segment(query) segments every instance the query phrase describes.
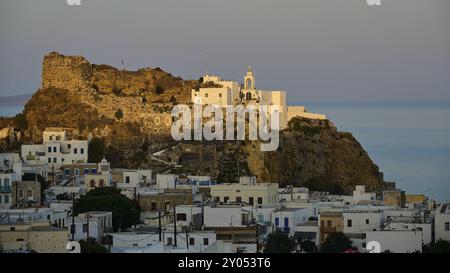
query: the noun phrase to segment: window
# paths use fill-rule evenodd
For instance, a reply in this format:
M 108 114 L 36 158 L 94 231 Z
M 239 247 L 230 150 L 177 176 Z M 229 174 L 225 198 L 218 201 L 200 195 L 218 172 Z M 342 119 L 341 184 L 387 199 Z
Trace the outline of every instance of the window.
M 227 196 L 225 197 L 224 198 L 224 203 L 227 203 L 229 201 L 229 197 Z
M 327 220 L 327 227 L 331 227 L 332 225 L 332 221 L 331 220 Z
M 32 197 L 32 191 L 31 190 L 27 190 L 27 197 Z
M 249 197 L 249 204 L 252 205 L 254 204 L 254 198 L 253 197 Z
M 137 247 L 139 245 L 137 243 L 133 243 L 133 247 Z
M 68 144 L 67 148 L 68 146 L 68 149 L 71 149 L 71 144 Z
M 258 214 L 258 222 L 260 223 L 264 222 L 264 217 L 261 213 L 259 216 Z
M 49 140 L 52 141 L 53 140 L 53 136 L 49 136 Z
M 48 163 L 51 163 L 51 158 L 49 156 L 48 161 Z
M 348 220 L 347 221 L 347 227 L 352 227 L 352 220 L 350 219 Z
M 23 198 L 23 190 L 19 190 L 19 198 Z
M 445 231 L 450 231 L 450 223 L 448 222 L 446 222 L 445 225 Z
M 128 183 L 130 183 L 130 177 L 128 176 L 125 177 L 125 182 Z
M 187 218 L 185 213 L 178 213 L 177 216 L 177 221 L 186 221 Z
M 73 170 L 75 171 L 74 172 L 77 177 L 80 173 L 80 170 L 77 168 Z
M 97 173 L 97 169 L 92 169 L 91 172 L 92 174 L 96 174 Z
M 65 176 L 69 176 L 70 174 L 70 169 L 65 169 L 64 172 Z
M 275 219 L 275 226 L 277 226 L 278 228 L 279 224 L 279 219 L 277 216 Z
M 221 98 L 222 97 L 222 93 L 219 93 L 219 97 Z
M 367 220 L 366 218 L 366 224 L 368 225 L 370 223 L 368 218 Z
M 152 202 L 151 205 L 151 210 L 153 210 L 153 211 L 157 209 L 157 203 L 156 202 Z
M 53 163 L 57 163 L 57 158 L 53 158 Z
M 263 204 L 263 198 L 262 197 L 258 197 L 258 204 Z
M 99 187 L 104 187 L 104 179 L 100 179 L 99 182 Z
M 89 169 L 84 169 L 84 174 L 89 174 Z
M 80 148 L 80 154 L 84 154 L 84 148 Z
M 189 245 L 195 245 L 195 238 L 189 238 Z
M 4 198 L 4 203 L 7 204 L 9 203 L 9 195 L 5 195 Z
M 242 199 L 241 201 L 241 197 L 236 197 L 236 201 L 237 203 L 241 203 Z
M 209 245 L 209 238 L 203 238 L 203 245 Z
M 57 147 L 53 147 L 53 152 L 56 153 L 57 151 Z
M 95 187 L 95 181 L 96 180 L 92 179 L 90 181 L 90 186 L 91 188 Z
M 48 153 L 51 153 L 52 151 L 51 147 L 48 147 Z
M 77 148 L 74 148 L 74 154 L 77 154 L 78 151 Z
M 205 97 L 208 97 L 208 93 L 205 93 Z
M 167 238 L 167 245 L 170 245 L 168 246 L 172 245 L 172 238 Z
M 289 219 L 290 218 L 286 217 L 284 219 L 284 227 L 289 227 Z
M 87 233 L 88 228 L 88 224 L 86 223 L 84 224 L 83 224 L 82 228 L 82 232 L 85 233 Z

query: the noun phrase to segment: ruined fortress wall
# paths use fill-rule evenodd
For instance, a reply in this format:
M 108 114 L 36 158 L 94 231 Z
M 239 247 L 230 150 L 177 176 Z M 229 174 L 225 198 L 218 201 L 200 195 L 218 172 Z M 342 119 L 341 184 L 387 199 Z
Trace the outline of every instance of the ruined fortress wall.
M 44 57 L 42 72 L 42 88 L 59 88 L 69 90 L 76 90 L 89 89 L 93 73 L 92 66 L 84 57 L 78 56 L 72 56 L 68 57 L 55 52 L 53 52 Z

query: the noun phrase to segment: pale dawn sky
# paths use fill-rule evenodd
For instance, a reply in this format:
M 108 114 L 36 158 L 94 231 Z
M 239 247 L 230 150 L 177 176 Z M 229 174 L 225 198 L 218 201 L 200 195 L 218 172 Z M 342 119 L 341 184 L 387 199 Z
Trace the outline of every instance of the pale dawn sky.
M 365 0 L 194 0 L 81 0 L 82 6 L 68 6 L 65 0 L 0 0 L 0 96 L 5 96 L 31 93 L 40 87 L 42 57 L 51 50 L 70 55 L 83 55 L 92 62 L 120 66 L 120 59 L 124 60 L 126 69 L 159 66 L 175 75 L 188 79 L 200 77 L 208 63 L 209 71 L 225 78 L 240 81 L 248 63 L 252 65 L 256 78 L 256 87 L 263 89 L 283 89 L 287 91 L 289 105 L 305 101 L 424 101 L 450 101 L 450 0 L 382 0 L 382 7 L 369 7 Z

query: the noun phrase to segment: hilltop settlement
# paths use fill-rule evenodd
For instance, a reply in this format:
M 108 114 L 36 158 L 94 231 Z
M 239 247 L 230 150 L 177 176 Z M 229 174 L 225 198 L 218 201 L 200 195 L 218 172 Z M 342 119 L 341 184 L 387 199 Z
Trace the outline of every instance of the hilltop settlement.
M 197 80 L 184 80 L 158 68 L 145 68 L 134 71 L 121 70 L 107 65 L 96 65 L 79 56 L 66 56 L 53 52 L 44 57 L 41 87 L 26 104 L 23 112 L 15 118 L 0 118 L 0 252 L 68 253 L 73 251 L 71 242 L 78 242 L 83 252 L 140 253 L 196 253 L 320 252 L 427 252 L 450 241 L 450 204 L 435 202 L 422 193 L 408 193 L 396 187 L 394 182 L 385 181 L 383 175 L 354 137 L 349 132 L 339 132 L 326 115 L 307 112 L 305 106 L 287 106 L 285 90 L 258 90 L 252 67 L 248 67 L 242 82 L 224 80 L 219 76 L 206 74 Z M 280 110 L 280 146 L 276 151 L 260 152 L 261 140 L 225 141 L 174 141 L 170 136 L 172 106 L 180 103 L 191 105 L 200 99 L 204 107 L 213 104 L 223 108 L 232 105 L 269 105 Z

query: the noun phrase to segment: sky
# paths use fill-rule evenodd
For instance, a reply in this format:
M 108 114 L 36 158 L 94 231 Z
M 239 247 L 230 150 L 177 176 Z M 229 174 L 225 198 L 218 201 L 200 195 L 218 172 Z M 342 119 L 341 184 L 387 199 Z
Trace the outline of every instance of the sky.
M 68 55 L 84 55 L 91 63 L 106 64 L 120 67 L 122 58 L 126 69 L 133 70 L 143 67 L 159 67 L 185 79 L 198 79 L 206 70 L 227 79 L 241 81 L 248 65 L 252 66 L 256 79 L 256 87 L 262 89 L 286 90 L 289 104 L 313 101 L 450 101 L 450 0 L 382 0 L 382 6 L 368 6 L 365 0 L 128 0 L 81 0 L 81 6 L 68 6 L 65 0 L 0 0 L 0 96 L 5 96 L 32 93 L 40 87 L 42 57 L 53 50 Z

